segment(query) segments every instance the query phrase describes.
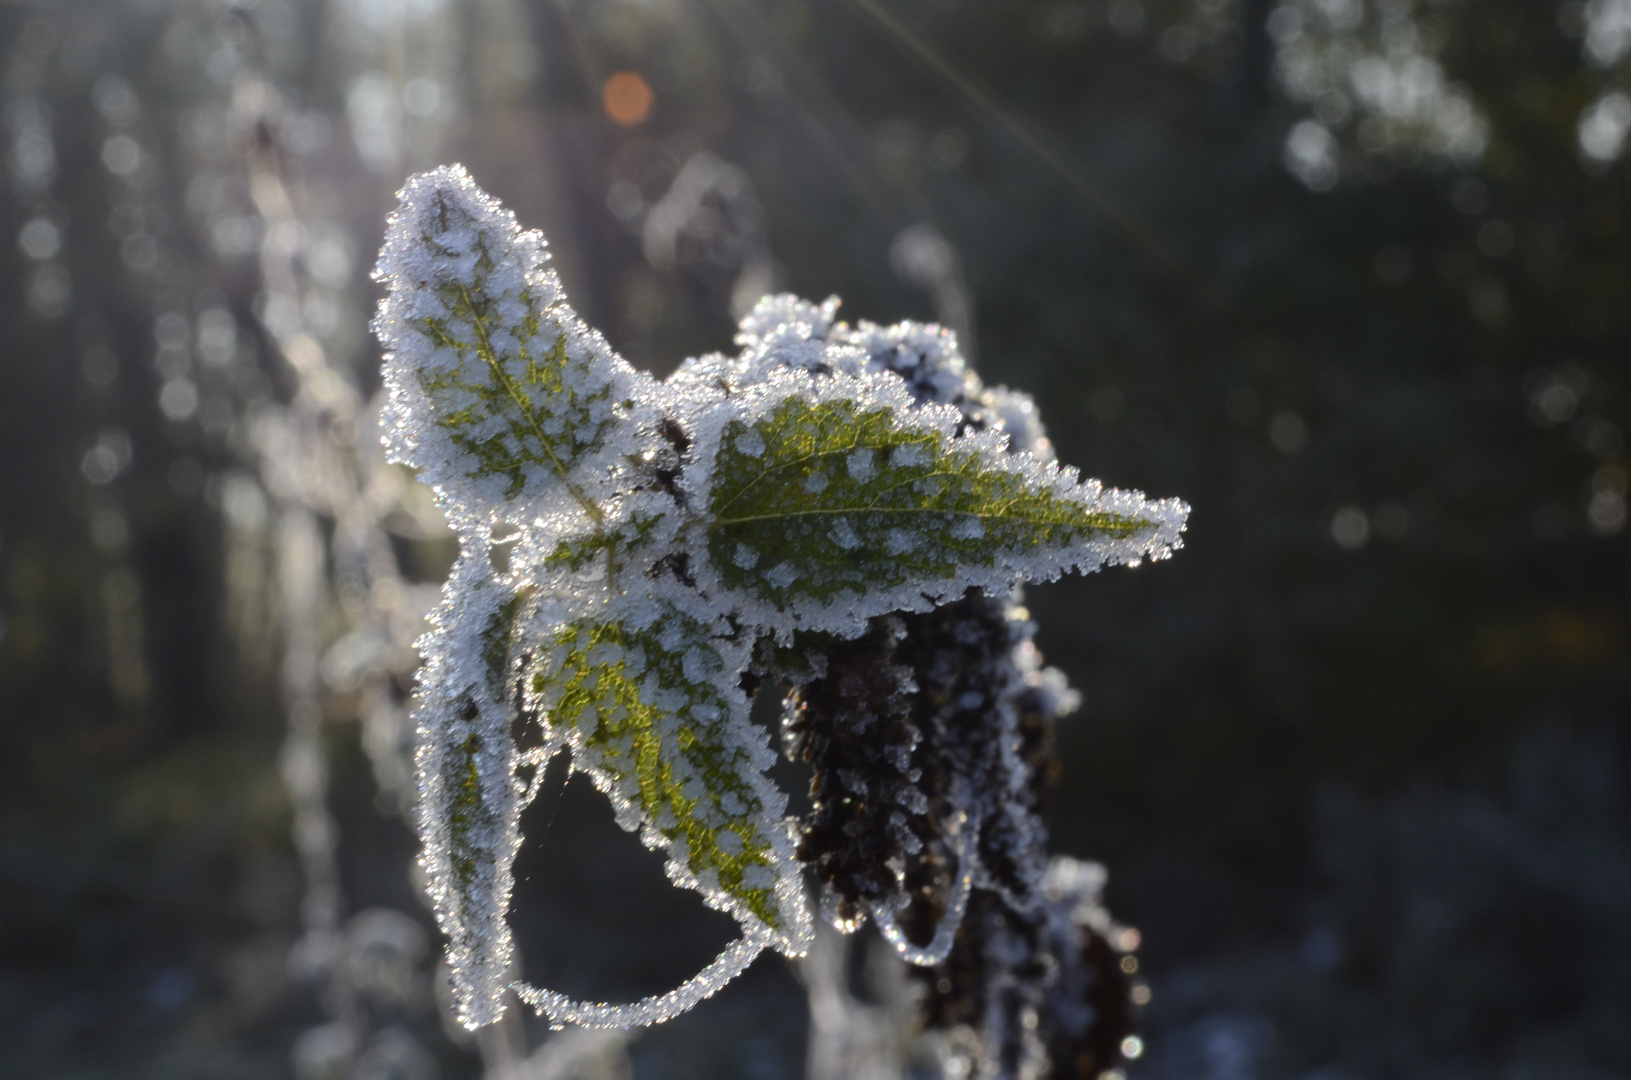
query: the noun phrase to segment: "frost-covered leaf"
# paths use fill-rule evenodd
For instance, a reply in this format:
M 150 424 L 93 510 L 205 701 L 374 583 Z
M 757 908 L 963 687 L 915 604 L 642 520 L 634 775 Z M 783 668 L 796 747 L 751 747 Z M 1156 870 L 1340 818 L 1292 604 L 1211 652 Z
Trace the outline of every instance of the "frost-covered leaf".
M 837 304 L 768 297 L 743 321 L 739 355 L 689 361 L 664 384 L 632 369 L 570 311 L 543 245 L 455 166 L 412 178 L 405 187 L 376 274 L 390 287 L 375 327 L 387 349 L 388 449 L 434 485 L 462 552 L 426 638 L 416 713 L 423 860 L 444 933 L 461 1020 L 475 1028 L 500 1016 L 513 954 L 506 919 L 522 809 L 558 748 L 610 798 L 620 823 L 666 855 L 668 876 L 740 922 L 744 936 L 678 989 L 628 1005 L 590 1004 L 517 982 L 515 991 L 554 1022 L 626 1026 L 667 1020 L 714 992 L 768 946 L 798 956 L 811 933 L 782 795 L 766 776 L 773 759 L 764 733 L 748 722 L 748 689 L 772 671 L 805 683 L 822 678 L 840 643 L 892 611 L 924 612 L 977 586 L 999 599 L 1013 582 L 1164 556 L 1177 546 L 1187 506 L 1104 489 L 1055 466 L 1028 397 L 983 387 L 940 328 L 909 323 L 889 327 L 835 322 Z M 1037 831 L 997 829 L 1003 818 L 962 791 L 989 772 L 944 755 L 951 775 L 936 826 L 899 846 L 955 861 L 963 897 L 983 855 L 959 838 L 993 827 L 981 844 L 994 881 Z M 867 897 L 881 921 L 901 907 L 887 893 L 910 885 L 895 870 Z M 542 727 L 543 746 L 517 750 L 518 711 Z M 943 944 L 903 944 L 905 954 L 940 957 Z M 1017 742 L 1007 722 L 991 727 L 1004 747 Z M 935 942 L 954 931 L 953 899 Z
M 604 567 L 612 578 L 625 569 L 634 572 L 651 559 L 653 551 L 663 547 L 670 539 L 676 523 L 667 509 L 648 500 L 620 500 L 610 504 L 599 522 L 589 521 L 578 529 L 551 531 L 540 538 L 544 547 L 537 553 L 536 566 L 540 568 L 578 574 L 591 567 Z
M 574 768 L 585 772 L 612 800 L 622 827 L 640 830 L 645 843 L 668 853 L 667 873 L 676 884 L 700 890 L 708 904 L 729 913 L 751 930 L 760 923 L 789 948 L 796 948 L 808 932 L 789 835 L 782 817 L 786 799 L 764 775 L 774 760 L 763 731 L 747 722 L 748 697 L 735 683 L 746 662 L 744 647 L 715 636 L 704 623 L 666 605 L 650 623 L 581 621 L 555 631 L 541 647 L 527 678 L 533 704 L 545 719 L 550 739 L 562 739 L 572 748 Z
M 891 610 L 917 610 L 975 585 L 1007 586 L 1019 579 L 1049 579 L 1067 571 L 1166 556 L 1177 545 L 1187 507 L 1175 500 L 1148 502 L 1141 495 L 1102 488 L 1030 455 L 1006 453 L 1006 440 L 988 434 L 954 437 L 959 414 L 951 408 L 913 405 L 897 378 L 882 375 L 814 380 L 778 379 L 730 400 L 708 453 L 704 555 L 719 586 L 740 597 L 767 625 L 855 631 L 859 620 Z
M 493 505 L 523 496 L 561 503 L 563 493 L 583 506 L 600 493 L 595 486 L 646 379 L 628 366 L 568 308 L 540 233 L 520 230 L 512 214 L 477 188 L 460 166 L 413 176 L 403 189 L 375 275 L 389 286 L 374 327 L 387 349 L 385 373 L 390 395 L 387 442 L 394 459 L 416 466 L 435 486 L 460 488 L 465 501 Z
M 417 815 L 425 844 L 422 858 L 441 929 L 446 935 L 460 1018 L 467 1026 L 478 1027 L 496 1020 L 503 1010 L 501 997 L 513 947 L 505 916 L 513 883 L 511 867 L 519 842 L 519 801 L 514 782 L 516 751 L 510 735 L 505 673 L 509 663 L 513 629 L 521 599 L 483 581 L 480 564 L 467 556 L 455 566 L 443 604 L 433 616 L 433 630 L 419 643 L 427 661 L 420 677 L 414 717 L 418 731 L 417 765 L 422 796 Z

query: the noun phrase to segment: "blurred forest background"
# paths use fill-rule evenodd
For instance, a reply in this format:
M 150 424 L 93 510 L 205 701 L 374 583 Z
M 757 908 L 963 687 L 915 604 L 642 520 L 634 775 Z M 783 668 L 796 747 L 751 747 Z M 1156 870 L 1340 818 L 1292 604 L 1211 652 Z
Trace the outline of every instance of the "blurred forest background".
M 1110 908 L 1141 931 L 1151 999 L 1133 1078 L 1631 1077 L 1631 562 L 1626 533 L 1631 341 L 1631 0 L 403 0 L 7 0 L 0 21 L 0 1073 L 10 1077 L 528 1077 L 767 1078 L 804 1075 L 808 1004 L 792 969 L 771 959 L 681 1020 L 627 1039 L 557 1034 L 520 1017 L 474 1041 L 443 1020 L 433 927 L 412 874 L 407 704 L 419 624 L 454 553 L 427 494 L 378 460 L 370 267 L 396 187 L 411 170 L 454 160 L 548 238 L 573 303 L 634 362 L 664 373 L 686 356 L 730 347 L 734 313 L 767 288 L 843 297 L 849 318 L 935 318 L 955 328 L 986 379 L 1034 392 L 1062 459 L 1110 482 L 1193 503 L 1187 548 L 1169 564 L 1033 589 L 1041 646 L 1085 696 L 1062 729 L 1053 849 L 1106 863 Z M 577 783 L 529 810 L 516 918 L 529 978 L 576 993 L 618 998 L 673 986 L 729 936 Z

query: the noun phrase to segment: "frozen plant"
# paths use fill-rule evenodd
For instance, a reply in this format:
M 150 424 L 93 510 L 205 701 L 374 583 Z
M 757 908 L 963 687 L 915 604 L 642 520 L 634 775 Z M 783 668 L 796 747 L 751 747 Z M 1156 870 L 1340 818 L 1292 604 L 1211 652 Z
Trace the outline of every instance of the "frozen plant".
M 422 859 L 444 933 L 461 1021 L 475 1029 L 502 1015 L 513 945 L 506 921 L 521 812 L 559 751 L 611 800 L 619 824 L 665 855 L 667 876 L 739 922 L 743 937 L 676 990 L 627 1005 L 589 1004 L 519 982 L 512 989 L 554 1023 L 628 1027 L 668 1020 L 719 989 L 766 947 L 801 956 L 813 934 L 800 869 L 808 861 L 824 884 L 826 915 L 845 929 L 872 917 L 904 958 L 927 967 L 947 962 L 972 895 L 987 891 L 1002 911 L 1037 914 L 1047 902 L 1036 782 L 1046 727 L 1072 696 L 1031 647 L 1029 620 L 1012 603 L 1018 583 L 1165 557 L 1180 545 L 1187 505 L 1103 487 L 1056 463 L 1027 396 L 982 386 L 960 359 L 952 335 L 934 326 L 839 323 L 836 304 L 767 296 L 741 322 L 738 354 L 689 360 L 665 382 L 633 369 L 569 308 L 540 233 L 524 231 L 456 165 L 410 178 L 392 215 L 376 275 L 389 288 L 375 325 L 386 350 L 386 450 L 430 483 L 460 539 L 460 554 L 425 638 L 416 709 Z M 816 810 L 802 828 L 787 819 L 767 734 L 747 719 L 755 690 L 792 684 L 785 744 L 816 767 Z

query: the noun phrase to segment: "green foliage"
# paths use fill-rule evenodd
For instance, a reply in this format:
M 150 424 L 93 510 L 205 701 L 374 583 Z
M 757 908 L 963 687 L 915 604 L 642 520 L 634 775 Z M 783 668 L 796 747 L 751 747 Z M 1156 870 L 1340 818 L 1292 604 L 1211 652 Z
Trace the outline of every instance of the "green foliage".
M 604 344 L 581 335 L 568 309 L 551 309 L 560 294 L 554 275 L 542 269 L 547 256 L 538 233 L 519 233 L 508 215 L 484 215 L 458 199 L 439 192 L 400 228 L 413 230 L 422 258 L 400 268 L 414 277 L 414 303 L 386 315 L 380 329 L 415 356 L 411 381 L 430 403 L 428 419 L 447 433 L 465 479 L 503 478 L 505 498 L 515 498 L 547 478 L 563 485 L 592 517 L 599 510 L 571 473 L 603 449 L 628 412 L 629 402 L 619 396 L 619 378 L 627 368 L 608 363 Z
M 804 653 L 785 673 L 818 671 L 822 642 L 863 634 L 869 618 L 1070 570 L 1163 557 L 1179 545 L 1187 506 L 1104 489 L 1031 454 L 987 411 L 972 435 L 956 406 L 916 399 L 897 369 L 857 366 L 861 350 L 846 338 L 811 338 L 803 317 L 815 307 L 790 297 L 766 298 L 744 324 L 766 330 L 738 364 L 739 387 L 691 373 L 664 386 L 631 369 L 573 315 L 545 261 L 542 236 L 525 232 L 458 167 L 412 177 L 404 189 L 376 275 L 391 286 L 376 326 L 389 351 L 385 373 L 392 404 L 388 451 L 435 482 L 464 550 L 428 638 L 419 710 L 425 848 L 466 1024 L 479 1027 L 501 1014 L 510 938 L 505 920 L 526 768 L 537 771 L 558 748 L 610 798 L 620 823 L 666 853 L 669 877 L 740 921 L 745 937 L 693 981 L 630 1012 L 524 987 L 527 999 L 554 1017 L 625 1026 L 671 1017 L 733 975 L 766 943 L 798 955 L 809 942 L 810 920 L 765 736 L 746 721 L 753 654 Z M 866 327 L 855 338 L 914 350 L 923 374 L 962 398 L 981 391 L 944 334 L 908 324 L 888 330 Z M 542 727 L 543 750 L 524 754 L 506 741 L 518 707 Z M 520 531 L 503 572 L 482 555 L 499 519 Z
M 837 400 L 816 404 L 790 396 L 760 421 L 728 425 L 714 463 L 707 527 L 709 557 L 724 584 L 784 611 L 803 602 L 829 603 L 844 592 L 862 596 L 911 584 L 929 586 L 956 580 L 969 570 L 1072 549 L 1101 538 L 1124 540 L 1158 530 L 1152 516 L 1109 512 L 1053 490 L 1036 472 L 1022 473 L 1002 457 L 951 437 L 897 407 L 869 407 L 865 401 Z
M 579 622 L 555 634 L 528 673 L 529 686 L 553 736 L 569 732 L 575 767 L 587 772 L 601 789 L 612 788 L 676 851 L 676 859 L 709 894 L 716 891 L 772 928 L 783 929 L 792 921 L 779 908 L 775 892 L 773 846 L 760 777 L 766 753 L 755 729 L 748 727 L 726 681 L 729 672 L 706 626 L 672 609 L 656 626 L 640 631 L 621 623 Z

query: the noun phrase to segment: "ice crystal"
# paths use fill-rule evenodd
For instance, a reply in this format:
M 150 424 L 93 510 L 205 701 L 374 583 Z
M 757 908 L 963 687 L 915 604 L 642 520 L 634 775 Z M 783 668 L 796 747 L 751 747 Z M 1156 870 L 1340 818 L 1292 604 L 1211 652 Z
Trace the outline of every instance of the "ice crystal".
M 962 362 L 951 334 L 932 326 L 839 323 L 836 303 L 766 297 L 742 320 L 738 354 L 689 361 L 665 383 L 630 367 L 569 308 L 540 234 L 523 231 L 459 166 L 409 179 L 375 273 L 389 288 L 374 327 L 385 345 L 389 456 L 421 470 L 459 535 L 461 553 L 425 638 L 416 710 L 422 856 L 448 952 L 462 1022 L 476 1028 L 502 1015 L 512 948 L 506 917 L 521 814 L 551 756 L 563 749 L 612 804 L 618 823 L 665 856 L 667 876 L 739 922 L 744 936 L 677 990 L 628 1005 L 587 1004 L 519 983 L 515 992 L 554 1022 L 624 1027 L 670 1019 L 714 992 L 768 947 L 799 956 L 812 935 L 785 798 L 766 775 L 774 759 L 765 733 L 747 720 L 752 690 L 769 677 L 803 684 L 807 704 L 836 678 L 835 703 L 855 679 L 875 682 L 876 715 L 822 707 L 791 741 L 855 798 L 824 855 L 807 822 L 802 855 L 839 891 L 850 924 L 869 912 L 906 958 L 929 966 L 948 960 L 963 910 L 982 890 L 1027 911 L 1035 898 L 1042 834 L 1027 796 L 1022 714 L 1057 709 L 1005 599 L 1019 582 L 1165 557 L 1180 545 L 1187 506 L 1103 487 L 1055 464 L 1027 397 L 983 387 Z M 867 754 L 856 747 L 871 723 L 884 734 Z

